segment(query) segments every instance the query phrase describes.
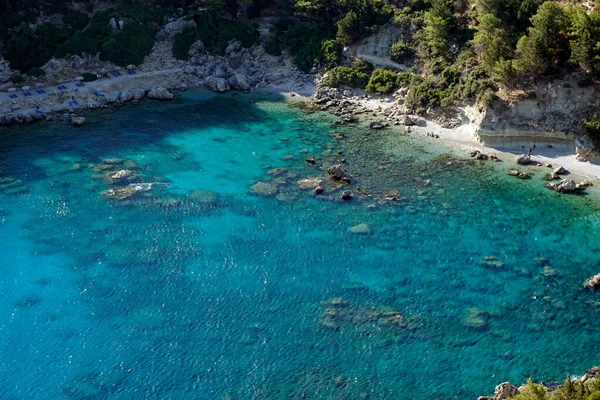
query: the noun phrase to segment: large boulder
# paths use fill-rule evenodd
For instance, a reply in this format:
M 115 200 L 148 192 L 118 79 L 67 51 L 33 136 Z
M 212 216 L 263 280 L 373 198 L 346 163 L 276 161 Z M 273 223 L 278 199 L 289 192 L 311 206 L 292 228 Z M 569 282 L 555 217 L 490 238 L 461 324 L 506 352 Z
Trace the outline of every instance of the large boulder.
M 570 179 L 566 179 L 556 184 L 550 182 L 546 183 L 546 187 L 555 190 L 560 193 L 571 193 L 581 189 L 576 183 L 575 181 Z
M 125 103 L 123 102 L 127 102 L 133 99 L 133 93 L 126 89 L 122 91 L 121 90 L 119 97 L 119 101 Z
M 133 91 L 133 100 L 142 100 L 144 97 L 146 93 L 145 94 L 145 90 L 138 88 Z
M 245 91 L 250 89 L 250 85 L 247 81 L 247 80 L 246 76 L 240 73 L 236 73 L 229 79 L 229 83 L 234 89 L 241 90 Z
M 207 86 L 216 92 L 225 92 L 231 89 L 231 87 L 229 83 L 226 79 L 215 76 L 210 76 L 206 81 Z
M 365 223 L 361 223 L 361 224 L 356 225 L 348 229 L 349 231 L 350 232 L 359 235 L 367 235 L 372 233 L 372 230 L 369 224 Z
M 204 54 L 206 50 L 205 48 L 205 44 L 200 39 L 192 44 L 188 53 L 189 57 L 196 57 L 201 54 Z
M 515 386 L 508 382 L 505 382 L 498 385 L 495 390 L 494 400 L 501 400 L 510 399 L 520 394 L 519 390 Z
M 167 89 L 163 87 L 159 87 L 153 89 L 148 92 L 148 98 L 158 100 L 172 100 L 175 96 L 167 90 Z
M 169 36 L 173 36 L 178 33 L 182 32 L 185 28 L 196 28 L 197 24 L 192 20 L 179 19 L 169 23 L 165 25 L 164 30 Z
M 106 102 L 111 103 L 115 103 L 119 101 L 120 95 L 120 91 L 116 90 L 118 91 L 112 91 L 106 94 Z
M 523 154 L 522 155 L 518 155 L 516 158 L 516 162 L 521 165 L 527 165 L 531 163 L 531 158 L 529 155 Z

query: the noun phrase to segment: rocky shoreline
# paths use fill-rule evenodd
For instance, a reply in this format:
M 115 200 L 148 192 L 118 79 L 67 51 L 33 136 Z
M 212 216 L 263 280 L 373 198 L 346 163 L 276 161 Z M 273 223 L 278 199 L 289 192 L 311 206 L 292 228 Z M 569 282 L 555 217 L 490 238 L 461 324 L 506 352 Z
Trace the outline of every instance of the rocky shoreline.
M 528 385 L 522 385 L 517 387 L 509 382 L 504 382 L 495 387 L 494 396 L 479 396 L 477 400 L 501 400 L 510 399 L 528 391 Z M 568 377 L 568 378 L 572 384 L 578 384 L 582 386 L 588 385 L 600 379 L 600 367 L 593 367 L 587 371 L 582 377 Z M 548 395 L 550 395 L 558 390 L 564 385 L 554 384 L 547 384 L 543 382 L 539 384 L 543 391 Z

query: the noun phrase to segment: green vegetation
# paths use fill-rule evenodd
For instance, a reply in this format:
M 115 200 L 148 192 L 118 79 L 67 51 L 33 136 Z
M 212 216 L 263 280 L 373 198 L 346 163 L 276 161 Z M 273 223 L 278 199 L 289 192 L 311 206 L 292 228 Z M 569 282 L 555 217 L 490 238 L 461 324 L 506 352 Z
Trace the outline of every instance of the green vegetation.
M 529 381 L 527 383 L 524 390 L 518 395 L 513 398 L 513 400 L 596 400 L 600 399 L 600 380 L 597 378 L 591 379 L 584 383 L 576 380 L 572 380 L 568 375 L 565 382 L 554 391 L 549 392 L 542 386 Z
M 586 133 L 594 143 L 596 146 L 600 145 L 600 120 L 594 120 L 585 124 L 584 129 Z
M 95 74 L 89 73 L 86 72 L 81 75 L 83 78 L 83 82 L 91 82 L 97 80 L 97 76 Z
M 11 77 L 10 76 L 9 81 L 15 84 L 21 83 L 25 81 L 25 79 L 20 75 L 15 75 Z
M 35 77 L 40 77 L 45 75 L 45 71 L 42 69 L 38 67 L 33 67 L 35 68 L 31 68 L 27 73 L 27 75 Z
M 328 71 L 324 81 L 325 84 L 332 87 L 337 87 L 346 86 L 354 88 L 364 89 L 369 81 L 369 76 L 365 73 L 350 67 L 338 66 Z
M 397 40 L 390 48 L 390 54 L 393 61 L 401 63 L 405 62 L 408 58 L 412 57 L 414 53 L 414 49 L 408 44 L 401 40 Z

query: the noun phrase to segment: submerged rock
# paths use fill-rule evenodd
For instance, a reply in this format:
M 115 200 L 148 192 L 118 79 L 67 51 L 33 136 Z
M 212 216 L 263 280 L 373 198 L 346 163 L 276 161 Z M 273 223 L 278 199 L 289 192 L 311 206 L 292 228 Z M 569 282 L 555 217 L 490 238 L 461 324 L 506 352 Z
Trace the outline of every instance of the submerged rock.
M 486 313 L 482 310 L 476 307 L 472 307 L 465 310 L 462 321 L 464 326 L 477 330 L 483 330 L 487 329 Z
M 219 195 L 215 192 L 208 190 L 195 190 L 188 195 L 188 198 L 193 201 L 206 205 L 215 205 L 219 200 Z
M 531 176 L 527 173 L 521 172 L 517 170 L 510 170 L 508 173 L 508 175 L 516 177 L 520 179 L 529 179 L 530 177 Z
M 373 122 L 371 122 L 369 126 L 370 129 L 377 130 L 385 128 L 385 124 L 381 122 L 375 121 Z
M 493 256 L 486 256 L 481 259 L 480 264 L 481 265 L 488 268 L 497 269 L 503 269 L 504 267 L 504 263 L 497 259 L 497 257 Z
M 106 178 L 107 181 L 112 184 L 117 184 L 125 182 L 130 182 L 138 177 L 132 171 L 127 169 L 123 169 L 115 172 L 111 172 L 107 173 Z
M 350 228 L 348 230 L 352 233 L 360 235 L 365 235 L 370 234 L 373 232 L 369 224 L 365 223 L 361 223 Z
M 317 188 L 322 186 L 323 182 L 324 181 L 320 178 L 316 177 L 308 177 L 297 181 L 297 185 L 300 189 L 305 190 L 316 190 Z
M 260 181 L 250 187 L 249 192 L 254 195 L 268 197 L 277 195 L 277 185 L 266 182 Z

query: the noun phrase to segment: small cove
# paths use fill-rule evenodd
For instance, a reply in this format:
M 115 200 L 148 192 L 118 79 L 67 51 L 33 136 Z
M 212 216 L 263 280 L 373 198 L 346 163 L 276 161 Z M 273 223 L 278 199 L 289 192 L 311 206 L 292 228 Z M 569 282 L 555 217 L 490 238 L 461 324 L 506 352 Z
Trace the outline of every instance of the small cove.
M 3 303 L 0 307 L 0 344 L 4 357 L 0 396 L 7 399 L 115 398 L 316 399 L 407 398 L 464 399 L 487 393 L 500 381 L 524 382 L 529 376 L 548 381 L 563 379 L 567 373 L 577 374 L 597 363 L 599 295 L 582 290 L 581 282 L 598 271 L 600 224 L 597 195 L 563 197 L 543 187 L 542 169 L 528 182 L 506 176 L 509 162 L 482 165 L 428 139 L 403 136 L 392 130 L 370 131 L 363 126 L 331 127 L 334 118 L 324 113 L 304 114 L 275 95 L 212 96 L 190 93 L 171 103 L 146 102 L 107 114 L 91 114 L 85 127 L 46 124 L 3 130 L 0 160 L 4 188 L 0 195 L 0 235 Z M 324 167 L 343 159 L 352 181 L 349 188 L 370 194 L 343 203 L 329 182 L 323 197 L 298 189 L 295 181 L 310 176 L 327 176 Z M 122 201 L 106 198 L 106 190 L 142 183 L 145 189 Z M 272 196 L 255 196 L 248 191 L 258 180 L 276 187 Z M 113 183 L 106 175 L 123 168 L 133 171 L 132 181 Z M 357 236 L 348 229 L 365 222 L 373 232 Z M 382 200 L 390 190 L 399 190 L 404 200 L 388 202 Z M 303 161 L 315 155 L 316 165 Z

